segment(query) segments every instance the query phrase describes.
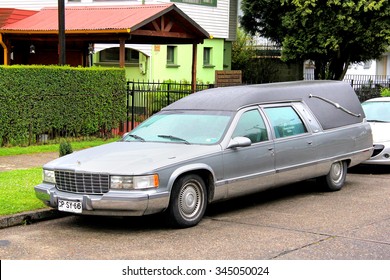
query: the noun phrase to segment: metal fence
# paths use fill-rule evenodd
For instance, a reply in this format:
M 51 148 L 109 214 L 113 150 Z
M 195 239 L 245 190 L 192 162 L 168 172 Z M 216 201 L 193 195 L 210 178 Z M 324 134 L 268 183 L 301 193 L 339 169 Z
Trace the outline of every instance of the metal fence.
M 380 96 L 381 88 L 390 88 L 390 75 L 345 75 L 343 81 L 348 82 L 352 86 L 356 93 L 360 101 L 362 102 L 368 99 Z M 304 78 L 306 80 L 314 80 L 314 73 L 305 73 Z
M 344 77 L 344 81 L 348 82 L 354 89 L 361 102 L 374 97 L 379 97 L 382 89 L 385 88 L 389 88 L 390 84 L 390 75 L 347 75 Z
M 168 105 L 192 93 L 191 86 L 189 83 L 173 82 L 127 81 L 127 120 L 119 130 L 120 132 L 129 131 L 135 127 L 141 122 Z M 382 88 L 389 88 L 390 84 L 390 75 L 346 75 L 344 81 L 349 83 L 352 86 L 361 102 L 374 97 L 380 96 L 380 92 Z M 214 87 L 214 84 L 196 84 L 196 91 L 200 91 L 206 89 Z M 315 77 L 305 75 L 305 79 L 312 79 Z
M 125 127 L 126 131 L 133 129 L 136 125 L 160 110 L 164 107 L 192 93 L 191 84 L 187 83 L 167 82 L 133 81 L 127 81 L 127 121 Z M 200 91 L 206 89 L 214 87 L 214 84 L 196 84 L 196 91 Z

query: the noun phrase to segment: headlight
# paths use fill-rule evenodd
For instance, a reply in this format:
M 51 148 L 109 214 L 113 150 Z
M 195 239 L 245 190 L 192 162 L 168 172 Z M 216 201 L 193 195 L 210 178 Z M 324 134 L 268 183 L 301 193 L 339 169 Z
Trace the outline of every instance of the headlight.
M 155 175 L 135 176 L 111 176 L 111 188 L 114 189 L 123 189 L 127 190 L 132 189 L 142 189 L 157 188 L 159 185 L 159 179 L 157 174 L 153 174 Z
M 52 170 L 45 170 L 44 168 L 43 173 L 43 181 L 49 183 L 55 184 L 56 183 L 55 176 L 55 172 Z

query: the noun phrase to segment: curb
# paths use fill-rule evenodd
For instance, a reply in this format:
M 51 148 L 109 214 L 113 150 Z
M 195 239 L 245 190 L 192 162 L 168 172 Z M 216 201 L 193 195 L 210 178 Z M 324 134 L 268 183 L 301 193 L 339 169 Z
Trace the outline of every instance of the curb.
M 58 218 L 63 217 L 68 215 L 55 209 L 41 209 L 41 210 L 26 212 L 21 213 L 12 215 L 4 216 L 0 217 L 0 229 L 21 225 L 26 225 L 46 220 Z

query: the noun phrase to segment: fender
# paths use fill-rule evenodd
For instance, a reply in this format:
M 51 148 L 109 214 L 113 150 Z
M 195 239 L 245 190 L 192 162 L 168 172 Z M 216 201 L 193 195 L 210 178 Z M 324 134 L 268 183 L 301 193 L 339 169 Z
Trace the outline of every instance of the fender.
M 196 164 L 191 164 L 184 166 L 182 166 L 175 170 L 171 175 L 168 181 L 167 185 L 167 189 L 168 189 L 170 193 L 173 186 L 173 185 L 177 178 L 183 174 L 192 172 L 193 171 L 205 170 L 209 171 L 212 176 L 213 180 L 213 182 L 216 182 L 216 179 L 215 174 L 213 170 L 209 165 L 202 163 L 194 163 Z M 210 196 L 208 200 L 210 201 L 211 197 L 213 197 L 215 186 L 215 184 L 214 184 L 210 186 L 209 191 Z

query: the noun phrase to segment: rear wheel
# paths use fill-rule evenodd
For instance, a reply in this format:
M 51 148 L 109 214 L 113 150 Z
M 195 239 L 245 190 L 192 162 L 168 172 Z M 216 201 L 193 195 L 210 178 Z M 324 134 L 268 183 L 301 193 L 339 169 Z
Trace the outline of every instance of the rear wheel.
M 347 163 L 344 161 L 337 161 L 339 162 L 334 162 L 331 166 L 329 173 L 325 176 L 320 178 L 320 181 L 325 190 L 330 191 L 336 191 L 340 190 L 343 186 L 345 182 L 347 173 Z
M 177 179 L 173 186 L 171 196 L 170 204 L 167 212 L 168 218 L 171 224 L 176 227 L 182 228 L 194 226 L 198 224 L 202 218 L 205 212 L 207 204 L 207 193 L 204 181 L 200 176 L 193 174 L 188 174 Z

